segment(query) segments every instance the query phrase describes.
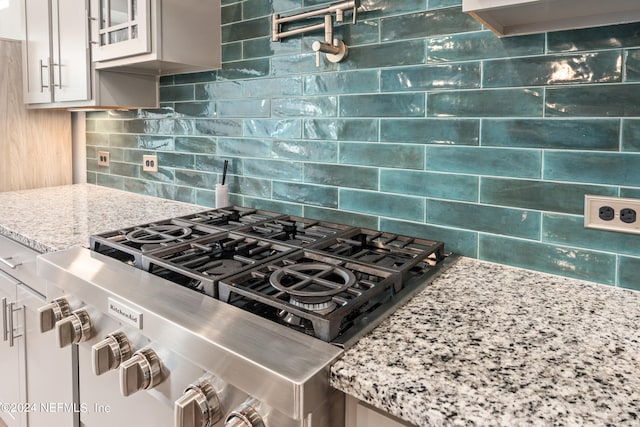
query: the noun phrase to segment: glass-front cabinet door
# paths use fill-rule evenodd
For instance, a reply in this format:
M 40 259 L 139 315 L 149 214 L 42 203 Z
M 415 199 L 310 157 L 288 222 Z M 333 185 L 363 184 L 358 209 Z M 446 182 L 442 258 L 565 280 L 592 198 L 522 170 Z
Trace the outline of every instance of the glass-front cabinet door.
M 150 26 L 150 0 L 91 0 L 92 28 L 93 39 L 92 54 L 93 61 L 104 61 L 147 53 L 151 51 Z

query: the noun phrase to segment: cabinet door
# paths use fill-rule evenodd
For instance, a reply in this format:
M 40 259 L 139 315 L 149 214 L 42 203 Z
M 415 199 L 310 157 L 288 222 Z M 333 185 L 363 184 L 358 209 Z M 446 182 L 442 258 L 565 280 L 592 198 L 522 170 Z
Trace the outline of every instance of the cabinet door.
M 23 425 L 24 411 L 19 411 L 19 407 L 12 408 L 11 404 L 17 404 L 25 402 L 22 398 L 22 391 L 20 383 L 24 375 L 21 375 L 20 352 L 20 347 L 24 342 L 21 336 L 11 340 L 9 334 L 18 335 L 23 323 L 21 318 L 23 311 L 17 304 L 17 295 L 16 291 L 17 281 L 0 271 L 0 297 L 2 308 L 2 318 L 0 322 L 2 339 L 0 343 L 0 402 L 10 405 L 7 412 L 4 407 L 0 414 L 0 418 L 10 427 L 19 427 Z
M 91 0 L 91 9 L 92 21 L 96 27 L 91 31 L 94 44 L 92 51 L 92 58 L 95 62 L 148 53 L 151 51 L 150 25 L 151 12 L 150 0 Z
M 91 99 L 90 84 L 90 68 L 88 30 L 88 0 L 52 0 L 52 12 L 51 21 L 53 38 L 52 42 L 52 71 L 54 91 L 54 102 L 60 102 L 86 100 Z
M 45 299 L 21 283 L 17 290 L 18 300 L 24 308 L 24 332 L 25 338 L 24 353 L 20 359 L 24 361 L 26 374 L 25 385 L 26 393 L 26 401 L 37 405 L 37 410 L 27 412 L 28 427 L 40 427 L 63 426 L 73 427 L 79 425 L 79 414 L 83 409 L 75 397 L 77 389 L 74 380 L 74 365 L 77 352 L 74 345 L 63 349 L 58 348 L 54 331 L 40 332 L 38 308 L 46 304 Z
M 25 0 L 25 39 L 23 52 L 24 94 L 26 103 L 44 103 L 52 101 L 53 88 L 51 84 L 51 51 L 50 4 L 49 0 Z

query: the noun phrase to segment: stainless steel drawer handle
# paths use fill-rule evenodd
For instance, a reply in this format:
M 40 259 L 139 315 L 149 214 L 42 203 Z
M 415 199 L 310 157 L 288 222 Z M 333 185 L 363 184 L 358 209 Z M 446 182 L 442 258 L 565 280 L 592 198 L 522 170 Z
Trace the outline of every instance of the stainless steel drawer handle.
M 13 317 L 14 313 L 22 309 L 22 307 L 15 309 L 15 303 L 11 303 L 7 304 L 7 299 L 3 297 L 2 302 L 3 326 L 3 341 L 9 341 L 9 347 L 14 347 L 14 340 L 22 336 L 22 334 L 14 335 L 14 324 Z
M 8 311 L 7 298 L 2 298 L 2 308 L 3 324 L 2 323 L 3 330 L 3 341 L 7 341 L 8 340 L 7 319 L 8 319 L 7 314 Z
M 0 258 L 0 262 L 4 264 L 9 267 L 9 268 L 14 269 L 23 264 L 22 263 L 22 262 L 15 263 L 11 261 L 14 258 L 12 257 L 9 257 L 5 258 Z

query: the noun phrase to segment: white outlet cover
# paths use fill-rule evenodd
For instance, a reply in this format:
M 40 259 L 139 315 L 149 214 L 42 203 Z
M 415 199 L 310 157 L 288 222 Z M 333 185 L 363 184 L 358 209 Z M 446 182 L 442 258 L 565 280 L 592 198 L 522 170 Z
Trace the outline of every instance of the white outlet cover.
M 109 166 L 110 158 L 110 153 L 107 151 L 98 151 L 98 166 L 108 167 Z
M 150 172 L 158 172 L 158 162 L 157 155 L 143 155 L 143 171 Z
M 584 216 L 584 227 L 602 230 L 621 232 L 625 233 L 640 234 L 640 199 L 601 196 L 589 195 L 585 195 Z M 621 211 L 624 209 L 631 209 L 635 210 L 637 218 L 635 222 L 627 223 L 621 220 Z M 604 220 L 600 218 L 599 213 L 601 207 L 611 207 L 614 211 L 613 219 L 609 220 Z

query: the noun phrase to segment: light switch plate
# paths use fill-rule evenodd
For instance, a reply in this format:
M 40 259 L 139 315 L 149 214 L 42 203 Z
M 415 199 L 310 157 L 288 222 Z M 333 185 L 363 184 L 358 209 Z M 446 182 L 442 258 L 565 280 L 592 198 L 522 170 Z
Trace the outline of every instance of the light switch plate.
M 110 154 L 108 151 L 98 151 L 98 166 L 102 166 L 107 167 L 109 166 L 109 162 Z
M 150 172 L 158 172 L 158 162 L 157 155 L 143 155 L 143 171 Z
M 635 234 L 640 234 L 640 199 L 587 195 L 585 196 L 584 217 L 584 224 L 585 228 L 589 228 Z

